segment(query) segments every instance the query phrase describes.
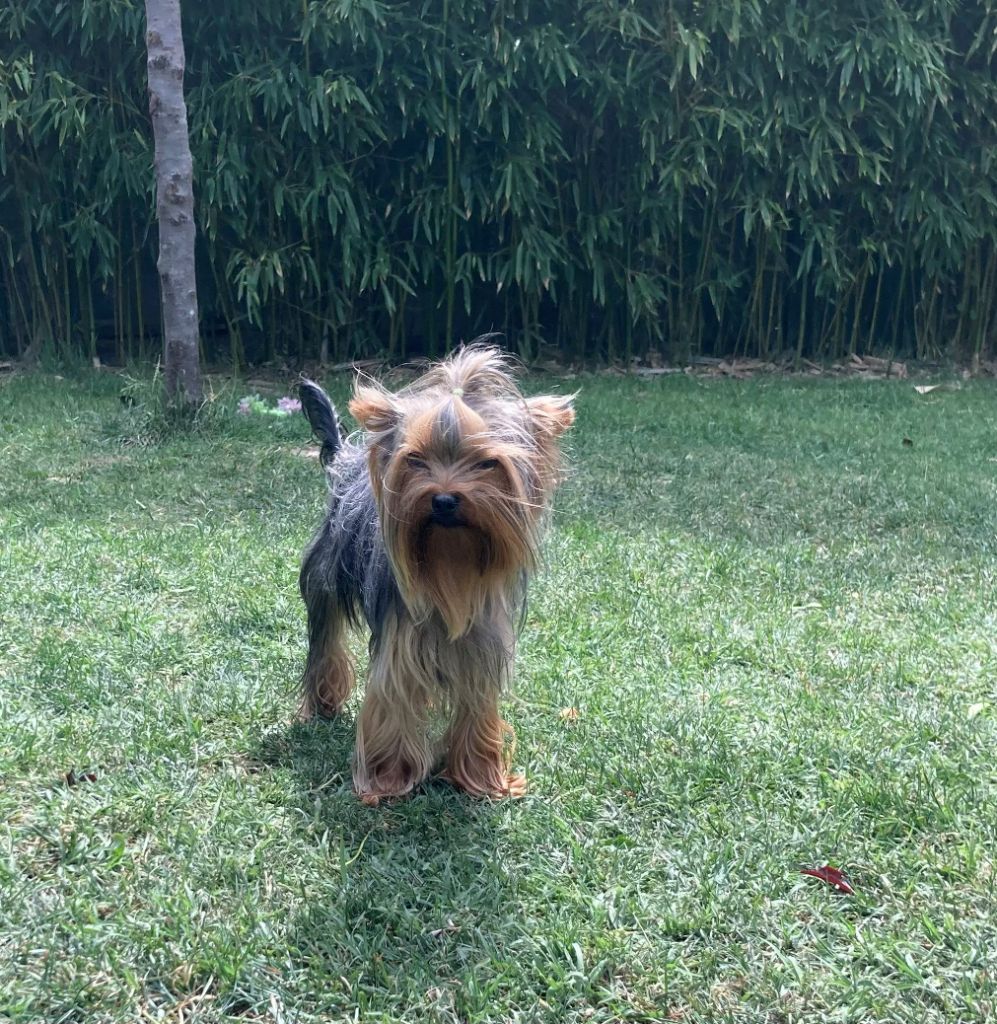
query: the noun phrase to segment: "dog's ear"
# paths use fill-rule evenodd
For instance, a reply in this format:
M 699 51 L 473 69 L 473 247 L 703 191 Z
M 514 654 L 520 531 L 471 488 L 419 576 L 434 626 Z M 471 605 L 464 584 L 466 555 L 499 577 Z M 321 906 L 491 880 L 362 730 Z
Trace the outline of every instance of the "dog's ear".
M 392 395 L 380 388 L 371 386 L 358 386 L 349 404 L 350 413 L 366 431 L 378 433 L 388 431 L 397 424 L 399 413 Z
M 535 434 L 554 439 L 561 436 L 575 422 L 575 411 L 573 406 L 574 396 L 537 396 L 526 400 Z

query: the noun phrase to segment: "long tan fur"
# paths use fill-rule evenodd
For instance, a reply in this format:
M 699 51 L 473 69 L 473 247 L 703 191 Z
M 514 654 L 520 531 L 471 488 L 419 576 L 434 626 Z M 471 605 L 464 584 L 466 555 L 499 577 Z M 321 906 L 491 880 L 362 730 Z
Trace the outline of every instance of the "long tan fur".
M 445 777 L 474 796 L 521 796 L 525 780 L 509 771 L 514 733 L 500 715 L 499 700 L 512 674 L 516 618 L 524 596 L 525 581 L 536 565 L 540 538 L 560 474 L 559 437 L 574 421 L 571 399 L 549 396 L 524 398 L 517 389 L 505 358 L 494 348 L 475 344 L 460 351 L 396 394 L 368 381 L 357 388 L 349 409 L 365 430 L 366 479 L 350 476 L 349 445 L 333 467 L 333 493 L 329 521 L 306 555 L 302 588 L 309 606 L 312 644 L 305 680 L 305 711 L 339 710 L 353 681 L 342 642 L 344 616 L 360 597 L 372 631 L 370 670 L 358 727 L 353 779 L 358 795 L 369 803 L 410 792 L 441 763 Z M 357 579 L 358 551 L 369 552 L 363 506 L 368 499 L 373 503 L 390 580 L 371 568 Z M 337 594 L 338 604 L 315 597 L 315 579 Z M 354 539 L 341 531 L 360 530 Z M 375 550 L 368 564 L 378 566 Z

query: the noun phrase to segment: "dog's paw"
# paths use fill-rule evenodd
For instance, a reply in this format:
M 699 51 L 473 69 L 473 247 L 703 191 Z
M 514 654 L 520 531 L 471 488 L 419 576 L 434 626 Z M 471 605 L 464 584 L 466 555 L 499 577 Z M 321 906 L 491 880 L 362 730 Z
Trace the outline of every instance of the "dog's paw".
M 525 775 L 517 773 L 490 773 L 487 777 L 479 778 L 463 775 L 458 779 L 450 770 L 445 770 L 439 777 L 473 797 L 492 800 L 517 799 L 524 797 L 528 788 Z
M 512 799 L 519 799 L 526 795 L 528 787 L 525 775 L 521 774 L 510 773 L 507 777 L 507 787 L 506 791 L 503 795 Z

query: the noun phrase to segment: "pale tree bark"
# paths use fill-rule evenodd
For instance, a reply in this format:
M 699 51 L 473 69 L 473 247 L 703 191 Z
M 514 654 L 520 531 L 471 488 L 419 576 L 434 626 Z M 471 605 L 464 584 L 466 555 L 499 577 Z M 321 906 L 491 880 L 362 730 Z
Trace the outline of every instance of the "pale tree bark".
M 146 0 L 149 104 L 155 145 L 156 200 L 159 231 L 159 268 L 164 338 L 164 379 L 168 398 L 184 403 L 199 403 L 203 397 L 198 345 L 198 310 L 195 275 L 195 225 L 193 207 L 192 165 L 183 82 L 185 59 L 181 27 L 180 0 Z

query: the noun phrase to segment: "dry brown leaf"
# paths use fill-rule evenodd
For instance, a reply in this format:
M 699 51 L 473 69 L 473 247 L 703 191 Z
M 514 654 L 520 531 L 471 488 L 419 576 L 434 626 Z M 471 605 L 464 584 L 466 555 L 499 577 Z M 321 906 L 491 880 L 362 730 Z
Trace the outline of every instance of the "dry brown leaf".
M 573 722 L 578 720 L 580 716 L 578 709 L 573 707 L 562 708 L 558 715 L 562 721 L 569 722 Z
M 72 787 L 79 785 L 82 782 L 93 782 L 97 781 L 97 775 L 95 771 L 84 771 L 78 772 L 74 769 L 64 773 L 64 780 L 67 786 Z

